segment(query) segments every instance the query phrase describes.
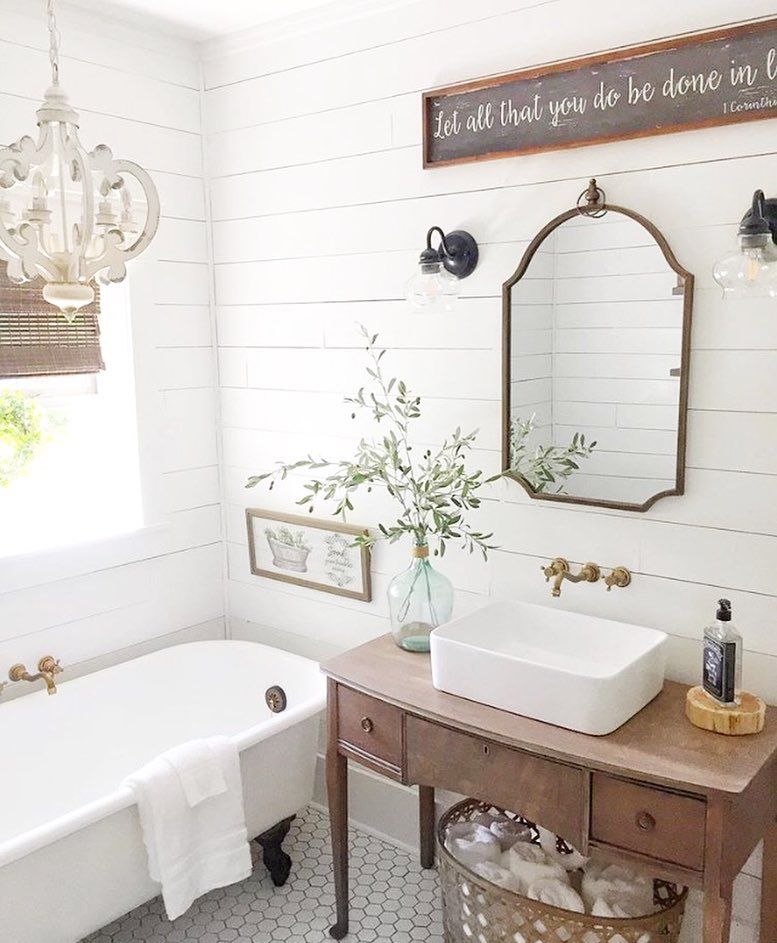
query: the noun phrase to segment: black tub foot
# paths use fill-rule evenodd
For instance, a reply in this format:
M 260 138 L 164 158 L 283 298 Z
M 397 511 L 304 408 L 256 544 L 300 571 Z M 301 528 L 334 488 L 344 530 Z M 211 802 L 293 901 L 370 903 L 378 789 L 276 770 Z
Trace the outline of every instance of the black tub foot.
M 271 828 L 256 838 L 257 843 L 261 845 L 263 850 L 263 861 L 269 872 L 275 886 L 281 888 L 288 880 L 291 868 L 291 858 L 282 849 L 282 844 L 288 833 L 295 816 L 291 816 Z
M 334 939 L 339 941 L 348 935 L 348 928 L 347 924 L 343 925 L 336 923 L 329 929 L 329 935 Z

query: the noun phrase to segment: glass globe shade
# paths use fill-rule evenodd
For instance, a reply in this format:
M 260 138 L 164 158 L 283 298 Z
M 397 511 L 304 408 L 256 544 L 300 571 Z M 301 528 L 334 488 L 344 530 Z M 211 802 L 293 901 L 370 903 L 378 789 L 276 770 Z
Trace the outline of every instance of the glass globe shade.
M 439 311 L 449 312 L 455 309 L 460 287 L 459 279 L 447 271 L 440 262 L 432 265 L 428 264 L 421 264 L 418 271 L 407 281 L 405 292 L 406 298 L 413 310 L 426 312 Z
M 719 260 L 713 268 L 713 278 L 723 289 L 725 296 L 735 298 L 777 296 L 777 254 L 767 245 L 745 247 Z

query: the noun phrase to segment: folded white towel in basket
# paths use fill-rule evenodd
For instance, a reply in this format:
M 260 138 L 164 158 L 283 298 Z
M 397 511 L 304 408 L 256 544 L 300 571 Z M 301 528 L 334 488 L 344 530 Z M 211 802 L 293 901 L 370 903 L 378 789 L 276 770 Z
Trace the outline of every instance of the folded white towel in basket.
M 228 738 L 217 737 L 207 740 L 193 741 L 159 756 L 127 779 L 125 783 L 133 793 L 138 806 L 151 879 L 160 883 L 167 914 L 171 920 L 184 913 L 196 898 L 210 890 L 243 880 L 251 874 L 251 859 L 246 828 L 238 750 Z
M 639 917 L 654 913 L 656 909 L 654 902 L 653 879 L 642 871 L 619 864 L 596 861 L 591 861 L 585 870 L 582 882 L 582 896 L 590 913 L 604 917 Z
M 474 823 L 457 823 L 449 828 L 446 838 L 446 847 L 455 858 L 467 866 L 474 869 L 476 864 L 488 861 L 495 862 L 499 859 L 501 852 L 501 846 L 498 838 L 485 826 Z
M 581 914 L 585 913 L 585 906 L 581 897 L 566 881 L 555 878 L 541 878 L 532 883 L 527 889 L 526 896 L 534 900 L 556 907 Z
M 530 886 L 541 879 L 556 879 L 565 884 L 569 884 L 569 880 L 566 870 L 559 864 L 551 860 L 540 846 L 520 841 L 504 853 L 499 863 L 504 867 L 508 867 L 516 878 L 519 886 L 519 892 L 526 895 Z
M 518 842 L 531 842 L 531 829 L 504 814 L 481 813 L 474 821 L 490 830 L 499 840 L 503 853 Z
M 472 869 L 475 873 L 494 884 L 508 890 L 515 892 L 519 892 L 520 888 L 517 879 L 509 869 L 490 861 L 483 861 L 475 864 Z

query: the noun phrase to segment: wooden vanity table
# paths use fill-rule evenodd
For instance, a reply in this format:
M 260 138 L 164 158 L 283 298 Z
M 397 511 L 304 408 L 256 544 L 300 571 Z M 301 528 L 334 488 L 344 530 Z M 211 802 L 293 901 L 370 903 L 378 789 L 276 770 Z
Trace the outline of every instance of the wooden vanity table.
M 328 677 L 328 736 L 327 771 L 338 918 L 330 933 L 337 940 L 348 934 L 348 821 L 347 766 L 350 759 L 392 780 L 419 786 L 421 863 L 426 868 L 434 864 L 434 789 L 443 788 L 517 811 L 555 831 L 583 852 L 631 859 L 652 869 L 656 874 L 704 890 L 704 943 L 728 943 L 733 881 L 760 840 L 765 839 L 761 943 L 777 943 L 777 708 L 768 708 L 766 730 L 752 737 L 728 738 L 696 729 L 684 717 L 685 686 L 668 682 L 660 696 L 616 732 L 603 738 L 583 735 L 439 692 L 432 686 L 429 656 L 403 653 L 387 635 L 328 661 L 323 668 Z

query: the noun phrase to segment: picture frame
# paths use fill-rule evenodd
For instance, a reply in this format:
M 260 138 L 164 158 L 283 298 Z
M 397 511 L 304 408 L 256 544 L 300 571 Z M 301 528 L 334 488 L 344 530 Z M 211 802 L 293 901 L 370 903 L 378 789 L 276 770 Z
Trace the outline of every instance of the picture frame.
M 437 88 L 422 93 L 423 167 L 427 169 L 470 162 L 519 156 L 777 117 L 777 80 L 773 74 L 777 16 L 762 20 L 682 35 Z
M 246 508 L 250 568 L 252 574 L 348 598 L 369 602 L 372 596 L 369 548 L 356 546 L 347 538 L 367 534 L 366 528 L 348 524 L 296 515 L 283 514 L 261 508 Z

